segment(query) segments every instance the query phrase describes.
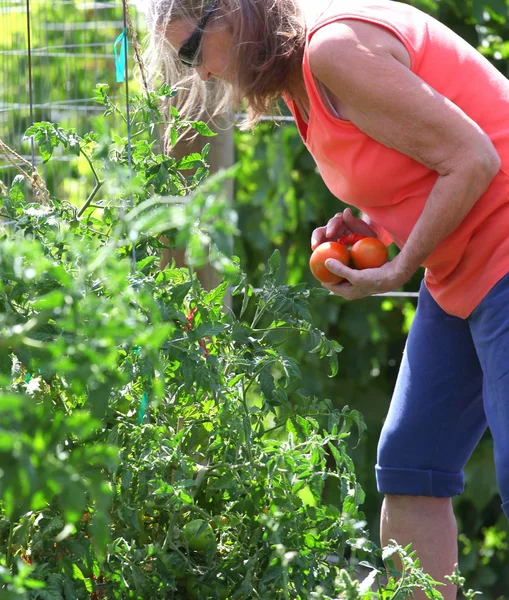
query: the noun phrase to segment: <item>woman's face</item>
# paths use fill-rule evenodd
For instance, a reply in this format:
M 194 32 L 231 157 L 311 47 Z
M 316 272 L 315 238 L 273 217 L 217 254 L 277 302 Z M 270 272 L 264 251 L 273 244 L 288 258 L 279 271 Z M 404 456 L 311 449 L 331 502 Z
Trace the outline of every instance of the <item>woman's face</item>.
M 202 63 L 194 68 L 202 80 L 206 81 L 213 77 L 232 83 L 232 67 L 230 63 L 232 46 L 232 35 L 224 17 L 207 23 L 203 34 L 200 54 Z M 172 47 L 178 50 L 191 35 L 198 23 L 187 19 L 179 19 L 170 23 L 167 32 L 167 38 Z

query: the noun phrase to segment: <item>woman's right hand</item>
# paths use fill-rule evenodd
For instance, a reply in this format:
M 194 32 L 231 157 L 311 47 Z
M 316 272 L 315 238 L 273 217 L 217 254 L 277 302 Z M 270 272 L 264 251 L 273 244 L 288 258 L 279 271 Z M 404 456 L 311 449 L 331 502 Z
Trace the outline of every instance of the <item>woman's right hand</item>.
M 342 213 L 338 213 L 330 219 L 326 226 L 317 228 L 313 231 L 311 241 L 311 249 L 313 250 L 322 243 L 330 241 L 336 241 L 341 237 L 350 234 L 360 234 L 369 237 L 377 237 L 375 231 L 364 221 L 353 216 L 352 212 L 350 208 L 346 208 Z

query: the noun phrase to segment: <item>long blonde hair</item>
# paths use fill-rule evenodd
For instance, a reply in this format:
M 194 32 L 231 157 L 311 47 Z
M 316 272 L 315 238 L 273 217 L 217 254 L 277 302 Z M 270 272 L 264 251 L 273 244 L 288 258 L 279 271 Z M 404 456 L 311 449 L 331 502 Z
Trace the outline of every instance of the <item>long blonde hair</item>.
M 217 81 L 211 85 L 201 80 L 194 70 L 181 65 L 175 49 L 168 42 L 166 32 L 170 23 L 180 19 L 198 20 L 211 4 L 211 0 L 147 0 L 146 18 L 149 30 L 149 45 L 147 53 L 147 60 L 151 74 L 162 77 L 168 84 L 182 89 L 171 102 L 188 118 L 203 118 L 204 113 L 210 116 L 227 113 L 231 109 L 237 109 L 244 100 L 247 110 L 247 117 L 240 125 L 242 129 L 251 129 L 263 114 L 274 114 L 279 96 L 288 91 L 290 73 L 302 59 L 305 39 L 304 19 L 296 0 L 220 0 L 218 14 L 225 15 L 232 34 L 232 62 L 234 77 L 233 84 Z

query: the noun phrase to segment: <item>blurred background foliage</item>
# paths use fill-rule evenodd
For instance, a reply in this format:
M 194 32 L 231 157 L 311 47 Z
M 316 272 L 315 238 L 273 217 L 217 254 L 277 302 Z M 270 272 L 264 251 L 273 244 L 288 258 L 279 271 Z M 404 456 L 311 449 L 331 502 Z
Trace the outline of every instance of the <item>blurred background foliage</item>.
M 120 3 L 107 1 L 93 4 L 35 1 L 30 9 L 34 46 L 47 49 L 33 56 L 33 90 L 35 107 L 31 118 L 27 103 L 28 94 L 27 61 L 24 55 L 16 62 L 12 53 L 26 46 L 26 15 L 15 10 L 21 5 L 11 0 L 0 0 L 0 12 L 3 34 L 0 38 L 0 138 L 27 156 L 31 153 L 28 145 L 21 146 L 21 136 L 32 120 L 58 121 L 77 128 L 81 134 L 92 126 L 100 129 L 100 116 L 87 110 L 92 89 L 100 81 L 113 81 L 114 73 L 111 46 L 122 26 Z M 235 132 L 236 169 L 233 206 L 238 215 L 238 232 L 233 241 L 234 250 L 254 287 L 261 284 L 268 259 L 277 247 L 282 257 L 281 282 L 296 284 L 303 281 L 316 286 L 308 268 L 311 232 L 345 207 L 330 194 L 318 175 L 313 161 L 301 141 L 293 123 L 262 122 L 254 133 Z M 364 508 L 372 538 L 376 541 L 381 497 L 376 490 L 374 470 L 378 437 L 388 408 L 407 334 L 415 309 L 415 299 L 375 297 L 348 303 L 334 296 L 315 299 L 312 309 L 315 324 L 344 347 L 339 357 L 339 373 L 331 379 L 326 365 L 302 349 L 300 365 L 307 386 L 317 397 L 332 398 L 338 408 L 348 405 L 362 412 L 368 427 L 359 445 L 351 450 L 359 481 L 366 492 Z M 460 534 L 460 567 L 470 587 L 481 590 L 486 598 L 498 598 L 509 588 L 509 552 L 507 544 L 508 524 L 501 510 L 493 465 L 491 438 L 487 432 L 465 470 L 466 491 L 454 501 Z M 481 52 L 504 74 L 509 75 L 509 44 L 508 5 L 505 0 L 412 0 L 411 4 L 431 14 L 458 33 Z M 72 163 L 51 161 L 51 171 L 43 172 L 49 183 L 60 187 L 59 195 L 77 203 L 82 201 L 80 194 L 85 187 L 86 168 L 79 160 Z M 419 271 L 405 287 L 405 291 L 417 291 L 422 275 Z M 65 69 L 57 58 L 60 47 L 73 45 L 77 48 L 66 48 Z M 72 27 L 73 21 L 96 23 L 96 27 Z M 85 47 L 90 49 L 94 60 L 82 61 Z M 301 340 L 294 338 L 285 341 L 297 349 Z M 1 162 L 0 180 L 10 173 Z M 53 25 L 65 22 L 62 30 Z

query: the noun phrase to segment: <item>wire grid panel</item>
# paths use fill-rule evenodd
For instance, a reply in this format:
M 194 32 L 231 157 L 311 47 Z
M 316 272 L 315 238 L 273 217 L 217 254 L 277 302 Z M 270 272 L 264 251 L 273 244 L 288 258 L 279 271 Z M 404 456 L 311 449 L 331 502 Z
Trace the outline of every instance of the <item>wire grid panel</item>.
M 24 132 L 33 122 L 44 121 L 54 122 L 65 128 L 74 128 L 80 136 L 94 128 L 94 122 L 98 125 L 105 109 L 91 100 L 93 90 L 97 83 L 108 83 L 113 95 L 122 98 L 124 84 L 116 82 L 113 44 L 124 28 L 122 3 L 117 1 L 90 2 L 77 0 L 0 0 L 0 22 L 2 34 L 0 38 L 0 138 L 27 160 L 35 164 L 46 181 L 51 193 L 80 204 L 90 190 L 91 177 L 86 164 L 63 151 L 55 150 L 55 158 L 42 167 L 38 153 L 33 151 L 31 142 L 23 139 Z M 16 174 L 0 154 L 0 179 L 8 184 Z

